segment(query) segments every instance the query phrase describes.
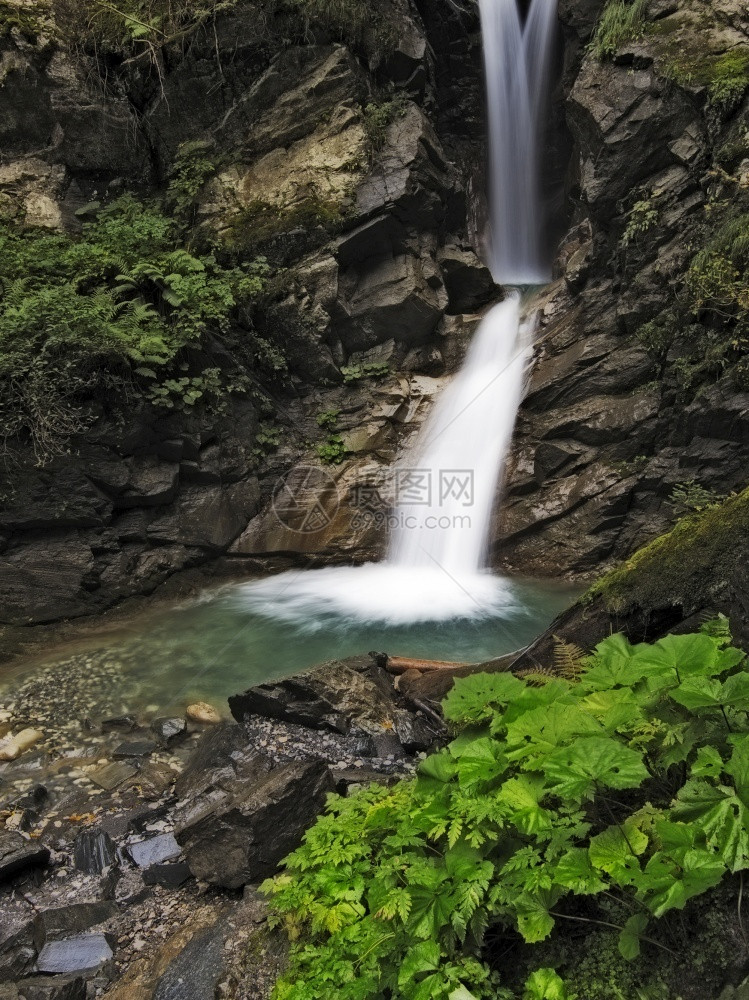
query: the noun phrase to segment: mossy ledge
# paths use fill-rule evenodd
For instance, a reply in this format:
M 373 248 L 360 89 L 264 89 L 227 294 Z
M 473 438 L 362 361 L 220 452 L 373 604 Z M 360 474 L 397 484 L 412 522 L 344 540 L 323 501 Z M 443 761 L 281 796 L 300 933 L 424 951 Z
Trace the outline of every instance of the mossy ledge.
M 749 489 L 680 519 L 671 531 L 658 537 L 637 551 L 631 558 L 602 577 L 580 599 L 587 606 L 599 597 L 609 613 L 619 615 L 625 614 L 635 608 L 646 609 L 680 605 L 687 609 L 693 608 L 718 588 L 744 556 L 745 543 L 749 540 Z

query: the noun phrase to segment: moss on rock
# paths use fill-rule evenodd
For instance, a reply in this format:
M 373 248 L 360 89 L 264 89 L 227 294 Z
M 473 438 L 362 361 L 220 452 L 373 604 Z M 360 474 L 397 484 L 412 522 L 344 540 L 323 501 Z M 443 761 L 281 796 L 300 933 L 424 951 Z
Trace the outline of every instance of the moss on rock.
M 661 608 L 678 605 L 689 608 L 700 607 L 706 594 L 718 589 L 738 561 L 744 557 L 749 534 L 749 489 L 680 519 L 671 531 L 657 538 L 636 552 L 632 557 L 597 581 L 580 600 L 588 605 L 599 597 L 609 613 L 621 615 L 634 608 Z

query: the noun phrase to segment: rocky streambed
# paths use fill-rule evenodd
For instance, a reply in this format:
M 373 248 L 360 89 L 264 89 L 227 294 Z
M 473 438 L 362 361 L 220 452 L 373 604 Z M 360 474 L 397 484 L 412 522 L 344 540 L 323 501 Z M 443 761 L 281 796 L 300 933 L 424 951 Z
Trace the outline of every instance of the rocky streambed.
M 184 716 L 150 718 L 147 709 L 130 715 L 114 664 L 108 681 L 104 667 L 82 654 L 17 684 L 0 706 L 0 994 L 1 1000 L 80 1000 L 103 996 L 114 1000 L 206 1000 L 217 997 L 253 1000 L 266 997 L 284 960 L 284 938 L 268 928 L 265 905 L 256 887 L 298 843 L 330 793 L 342 794 L 374 780 L 391 782 L 409 774 L 444 733 L 423 692 L 415 694 L 416 674 L 400 684 L 369 656 L 326 663 L 304 674 L 251 688 L 230 698 L 228 706 L 191 705 Z M 92 677 L 110 694 L 94 706 L 90 696 Z

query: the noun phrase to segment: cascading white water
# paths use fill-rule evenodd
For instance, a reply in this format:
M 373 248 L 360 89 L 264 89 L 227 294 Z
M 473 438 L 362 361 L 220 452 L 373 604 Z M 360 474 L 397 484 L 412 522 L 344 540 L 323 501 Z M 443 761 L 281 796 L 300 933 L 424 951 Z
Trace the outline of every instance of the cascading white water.
M 511 292 L 505 301 L 493 307 L 480 324 L 462 368 L 440 398 L 421 436 L 421 447 L 412 458 L 417 482 L 429 487 L 427 502 L 401 502 L 396 512 L 389 562 L 402 567 L 438 567 L 455 578 L 475 573 L 483 566 L 493 505 L 518 408 L 527 353 L 520 333 L 519 292 Z M 408 491 L 409 472 L 401 475 Z
M 556 0 L 532 0 L 524 25 L 517 0 L 479 0 L 482 28 L 488 111 L 491 209 L 491 232 L 490 267 L 498 283 L 511 285 L 542 284 L 549 278 L 543 256 L 539 141 L 548 86 L 556 18 Z
M 520 400 L 527 348 L 520 320 L 520 292 L 514 290 L 481 321 L 462 370 L 439 399 L 407 467 L 395 470 L 399 497 L 388 559 L 384 564 L 283 574 L 244 588 L 244 599 L 257 613 L 318 629 L 332 616 L 393 623 L 498 615 L 518 611 L 509 583 L 483 570 L 494 501 Z M 542 284 L 548 279 L 543 262 L 539 167 L 539 143 L 556 14 L 556 0 L 532 0 L 524 23 L 515 0 L 480 0 L 486 70 L 490 149 L 492 245 L 490 265 L 496 281 L 508 285 Z

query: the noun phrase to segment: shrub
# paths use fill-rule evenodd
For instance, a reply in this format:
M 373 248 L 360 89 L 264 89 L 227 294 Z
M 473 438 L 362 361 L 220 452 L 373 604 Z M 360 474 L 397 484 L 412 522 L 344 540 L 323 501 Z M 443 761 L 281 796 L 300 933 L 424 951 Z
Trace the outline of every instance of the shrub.
M 196 255 L 181 247 L 174 223 L 157 210 L 126 196 L 100 212 L 95 221 L 86 225 L 80 238 L 0 225 L 0 412 L 2 437 L 28 436 L 41 463 L 65 448 L 70 434 L 82 427 L 87 406 L 108 405 L 129 386 L 158 402 L 174 397 L 189 405 L 219 385 L 210 363 L 203 371 L 189 371 L 188 349 L 201 349 L 206 333 L 228 335 L 235 309 L 260 293 L 265 268 L 261 260 L 244 268 L 225 268 L 211 254 Z
M 318 445 L 317 450 L 318 456 L 324 464 L 332 464 L 337 465 L 342 463 L 347 452 L 343 439 L 339 434 L 329 434 L 325 443 Z
M 689 961 L 690 940 L 685 937 L 678 955 L 659 922 L 749 864 L 749 678 L 743 653 L 731 647 L 724 618 L 691 635 L 669 636 L 654 644 L 631 645 L 621 634 L 606 639 L 578 663 L 578 679 L 519 678 L 507 673 L 459 678 L 444 703 L 444 715 L 461 732 L 448 747 L 421 763 L 418 778 L 389 788 L 373 786 L 348 798 L 330 797 L 327 810 L 286 862 L 284 872 L 263 885 L 277 918 L 293 940 L 290 968 L 275 987 L 275 1000 L 465 1000 L 517 996 L 506 988 L 516 971 L 510 962 L 503 985 L 481 949 L 489 928 L 536 946 L 567 927 L 616 928 L 620 955 L 633 960 L 644 946 L 672 956 L 676 968 Z M 568 996 L 559 973 L 541 961 L 525 985 L 524 998 Z
M 591 50 L 597 59 L 603 61 L 613 56 L 622 44 L 637 38 L 643 33 L 647 20 L 648 0 L 609 0 L 595 28 L 590 45 Z

